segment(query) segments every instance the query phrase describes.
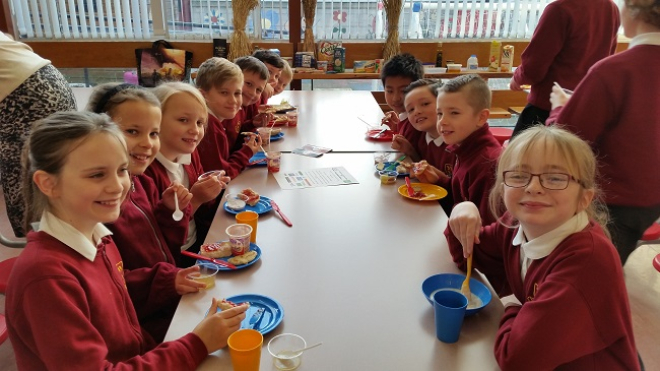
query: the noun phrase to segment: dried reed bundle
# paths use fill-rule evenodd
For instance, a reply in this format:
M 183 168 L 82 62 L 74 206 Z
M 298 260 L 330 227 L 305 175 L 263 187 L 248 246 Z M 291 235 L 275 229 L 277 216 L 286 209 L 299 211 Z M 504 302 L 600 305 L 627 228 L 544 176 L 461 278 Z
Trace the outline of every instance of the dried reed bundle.
M 387 29 L 388 33 L 383 53 L 383 58 L 387 60 L 400 53 L 399 34 L 398 28 L 399 20 L 403 7 L 403 0 L 383 0 L 383 4 L 387 19 Z
M 304 41 L 302 51 L 312 52 L 316 53 L 315 43 L 313 31 L 313 23 L 314 23 L 317 0 L 302 0 L 303 11 L 305 18 L 305 28 Z
M 252 52 L 252 47 L 245 31 L 248 15 L 259 4 L 259 0 L 232 0 L 233 22 L 234 31 L 231 36 L 228 59 L 231 61 L 239 57 L 250 55 Z

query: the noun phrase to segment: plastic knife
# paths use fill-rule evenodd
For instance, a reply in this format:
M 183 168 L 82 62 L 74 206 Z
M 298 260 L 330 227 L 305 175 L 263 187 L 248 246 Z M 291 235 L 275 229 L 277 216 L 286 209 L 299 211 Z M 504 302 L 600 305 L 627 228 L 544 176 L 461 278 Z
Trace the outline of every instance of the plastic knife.
M 271 199 L 270 201 L 273 208 L 287 225 L 291 227 L 292 226 L 292 222 L 282 213 L 279 207 L 275 201 Z
M 234 265 L 225 261 L 212 258 L 197 254 L 187 251 L 181 251 L 181 254 L 184 255 L 195 258 L 212 262 L 230 269 L 236 269 L 238 268 Z

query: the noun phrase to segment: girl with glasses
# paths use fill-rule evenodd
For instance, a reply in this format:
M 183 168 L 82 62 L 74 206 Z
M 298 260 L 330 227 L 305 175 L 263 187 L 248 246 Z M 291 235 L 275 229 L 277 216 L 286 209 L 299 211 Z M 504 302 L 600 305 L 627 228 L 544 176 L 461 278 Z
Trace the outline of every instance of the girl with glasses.
M 483 227 L 477 206 L 470 202 L 463 202 L 454 207 L 449 220 L 449 227 L 445 232 L 453 258 L 460 268 L 465 269 L 467 257 L 473 254 L 473 266 L 483 272 L 500 296 L 505 309 L 496 340 L 495 356 L 502 370 L 537 369 L 595 370 L 636 370 L 640 368 L 634 341 L 628 297 L 619 258 L 604 226 L 607 218 L 599 201 L 596 183 L 596 159 L 588 144 L 569 132 L 558 128 L 541 126 L 526 130 L 510 143 L 499 160 L 495 184 L 490 194 L 490 208 L 498 221 Z

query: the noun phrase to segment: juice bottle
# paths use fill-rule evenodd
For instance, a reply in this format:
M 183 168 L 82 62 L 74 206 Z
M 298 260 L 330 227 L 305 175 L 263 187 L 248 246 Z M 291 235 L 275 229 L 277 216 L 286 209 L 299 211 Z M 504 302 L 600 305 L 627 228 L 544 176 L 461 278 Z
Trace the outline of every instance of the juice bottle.
M 500 64 L 501 42 L 497 40 L 492 40 L 490 50 L 488 69 L 493 72 L 499 71 Z

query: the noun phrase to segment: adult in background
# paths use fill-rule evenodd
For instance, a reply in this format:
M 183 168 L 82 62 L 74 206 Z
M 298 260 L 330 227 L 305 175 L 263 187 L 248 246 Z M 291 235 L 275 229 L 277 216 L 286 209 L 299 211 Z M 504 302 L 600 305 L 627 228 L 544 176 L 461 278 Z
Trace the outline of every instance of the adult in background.
M 593 66 L 570 98 L 560 89 L 556 88 L 551 95 L 553 110 L 548 122 L 560 124 L 589 142 L 599 157 L 602 178 L 600 184 L 603 189 L 611 220 L 608 226 L 623 265 L 647 228 L 660 217 L 660 172 L 656 169 L 660 161 L 660 0 L 624 0 L 621 10 L 621 22 L 627 37 L 632 38 L 628 50 L 600 61 Z
M 516 91 L 522 90 L 521 85 L 531 85 L 531 90 L 527 98 L 528 103 L 520 115 L 512 136 L 534 125 L 544 125 L 551 108 L 549 98 L 554 82 L 559 83 L 563 88 L 574 89 L 594 63 L 614 53 L 617 43 L 617 33 L 620 25 L 617 7 L 612 0 L 558 0 L 548 4 L 541 16 L 528 46 L 521 55 L 521 62 L 510 81 L 510 89 Z
M 0 32 L 0 179 L 3 189 L 8 217 L 16 236 L 21 237 L 25 235 L 23 226 L 24 204 L 21 188 L 21 153 L 25 139 L 30 130 L 32 123 L 60 111 L 76 110 L 76 102 L 72 91 L 63 75 L 47 60 L 34 53 L 28 45 L 15 41 L 11 36 Z

